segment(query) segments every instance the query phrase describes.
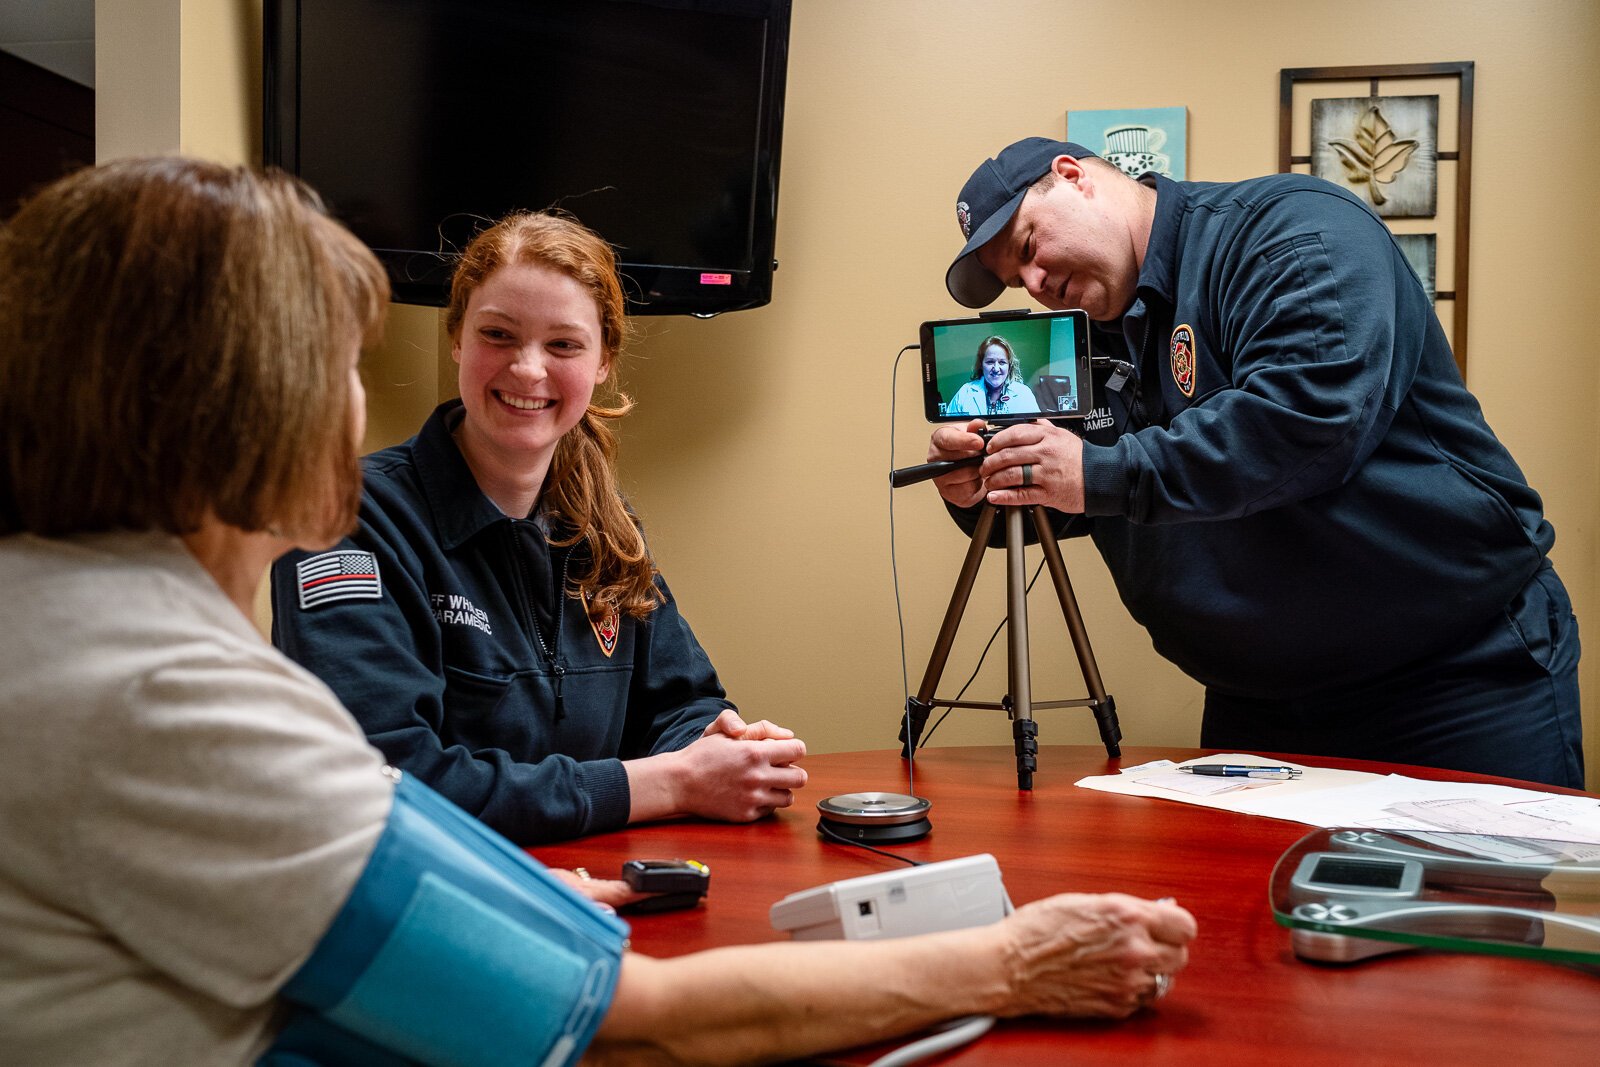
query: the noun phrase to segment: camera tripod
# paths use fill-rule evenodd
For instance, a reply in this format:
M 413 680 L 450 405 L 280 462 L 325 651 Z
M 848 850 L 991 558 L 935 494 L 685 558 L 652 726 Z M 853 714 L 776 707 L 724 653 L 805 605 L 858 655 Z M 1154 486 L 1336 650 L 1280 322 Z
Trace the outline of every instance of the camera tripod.
M 1112 697 L 1105 691 L 1060 550 L 1042 505 L 1000 507 L 986 502 L 982 509 L 917 695 L 907 700 L 907 713 L 901 729 L 902 757 L 912 757 L 933 707 L 1004 710 L 1011 720 L 1017 761 L 1019 790 L 1031 790 L 1033 774 L 1037 767 L 1037 726 L 1033 710 L 1083 706 L 1091 709 L 1108 756 L 1119 757 L 1121 733 Z M 945 700 L 935 696 L 998 513 L 1006 512 L 1008 631 L 1008 693 L 1000 703 Z M 1088 698 L 1038 702 L 1032 699 L 1029 656 L 1023 521 L 1023 511 L 1029 509 L 1089 694 Z

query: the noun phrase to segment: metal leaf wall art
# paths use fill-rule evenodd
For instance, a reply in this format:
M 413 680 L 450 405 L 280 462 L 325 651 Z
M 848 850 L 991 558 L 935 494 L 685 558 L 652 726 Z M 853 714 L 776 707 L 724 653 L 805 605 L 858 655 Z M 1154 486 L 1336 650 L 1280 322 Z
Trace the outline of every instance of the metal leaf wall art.
M 1372 96 L 1313 99 L 1310 103 L 1311 129 L 1311 173 L 1341 185 L 1366 200 L 1381 217 L 1431 217 L 1436 211 L 1438 146 L 1438 95 Z
M 1398 138 L 1377 104 L 1372 104 L 1365 111 L 1356 129 L 1354 140 L 1335 138 L 1328 141 L 1348 173 L 1348 180 L 1354 184 L 1367 184 L 1374 205 L 1383 205 L 1387 199 L 1381 187 L 1392 183 L 1406 167 L 1420 142 L 1413 138 Z
M 1365 202 L 1383 220 L 1447 326 L 1459 369 L 1466 373 L 1468 327 L 1472 127 L 1475 63 L 1461 62 L 1284 68 L 1279 79 L 1279 172 L 1306 173 L 1334 184 Z

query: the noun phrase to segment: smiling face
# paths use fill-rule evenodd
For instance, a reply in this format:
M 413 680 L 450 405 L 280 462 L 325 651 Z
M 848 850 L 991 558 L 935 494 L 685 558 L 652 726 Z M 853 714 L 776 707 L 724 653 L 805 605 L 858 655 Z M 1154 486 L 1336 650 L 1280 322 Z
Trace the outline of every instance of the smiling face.
M 451 356 L 459 366 L 459 385 L 466 414 L 458 434 L 459 444 L 474 470 L 518 471 L 530 479 L 542 480 L 560 438 L 581 421 L 595 388 L 609 374 L 610 358 L 604 347 L 598 307 L 592 295 L 574 277 L 540 264 L 511 263 L 498 268 L 471 292 Z
M 998 345 L 990 345 L 985 352 L 982 361 L 983 378 L 989 389 L 994 390 L 1001 388 L 1009 377 L 1010 364 L 1005 349 Z
M 1121 219 L 1104 183 L 1110 180 L 1125 180 L 1061 155 L 1052 163 L 1053 183 L 1030 188 L 1007 226 L 975 254 L 983 266 L 1009 287 L 1020 287 L 1049 309 L 1083 308 L 1093 320 L 1111 320 L 1122 314 L 1133 302 L 1140 264 L 1125 220 Z

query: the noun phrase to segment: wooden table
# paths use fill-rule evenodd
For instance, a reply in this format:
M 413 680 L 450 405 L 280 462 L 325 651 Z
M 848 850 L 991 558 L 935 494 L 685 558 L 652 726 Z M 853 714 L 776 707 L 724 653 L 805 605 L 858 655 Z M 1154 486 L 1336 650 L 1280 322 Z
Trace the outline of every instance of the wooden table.
M 1126 747 L 1119 762 L 1092 746 L 1042 746 L 1033 792 L 1016 790 L 1015 759 L 1010 747 L 928 748 L 917 760 L 916 794 L 931 799 L 933 832 L 921 841 L 892 847 L 896 853 L 925 862 L 987 852 L 997 856 L 1009 894 L 1018 904 L 1062 891 L 1119 891 L 1147 897 L 1173 896 L 1196 916 L 1200 931 L 1188 965 L 1158 1008 L 1119 1022 L 1028 1019 L 1002 1022 L 983 1040 L 933 1063 L 1041 1067 L 1058 1063 L 1136 1065 L 1284 1064 L 1299 1067 L 1387 1064 L 1514 1067 L 1600 1063 L 1600 974 L 1531 960 L 1459 954 L 1405 953 L 1344 966 L 1312 965 L 1294 957 L 1287 930 L 1274 923 L 1267 898 L 1268 876 L 1279 855 L 1312 827 L 1175 802 L 1117 796 L 1075 787 L 1077 779 L 1160 758 L 1187 759 L 1203 751 Z M 815 801 L 840 792 L 907 791 L 899 750 L 808 756 L 809 783 L 794 807 L 749 827 L 687 822 L 659 824 L 532 850 L 545 863 L 615 877 L 626 858 L 694 858 L 713 871 L 709 902 L 694 910 L 633 918 L 633 948 L 666 957 L 717 946 L 780 939 L 767 918 L 770 904 L 793 891 L 901 866 L 864 850 L 825 842 L 815 833 Z M 1507 780 L 1369 762 L 1300 758 L 1316 765 L 1434 778 L 1527 785 Z M 836 1062 L 865 1063 L 897 1042 L 841 1055 Z

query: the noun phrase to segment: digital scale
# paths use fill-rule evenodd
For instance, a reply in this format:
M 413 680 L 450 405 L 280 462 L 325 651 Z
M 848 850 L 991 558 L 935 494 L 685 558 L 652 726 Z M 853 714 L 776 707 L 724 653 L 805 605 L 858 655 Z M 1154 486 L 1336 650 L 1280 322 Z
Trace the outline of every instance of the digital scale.
M 1600 966 L 1600 844 L 1483 835 L 1342 828 L 1317 830 L 1289 849 L 1274 868 L 1269 891 L 1275 920 L 1291 929 L 1291 944 L 1300 958 L 1325 963 L 1349 963 L 1379 955 L 1423 947 L 1528 957 Z

